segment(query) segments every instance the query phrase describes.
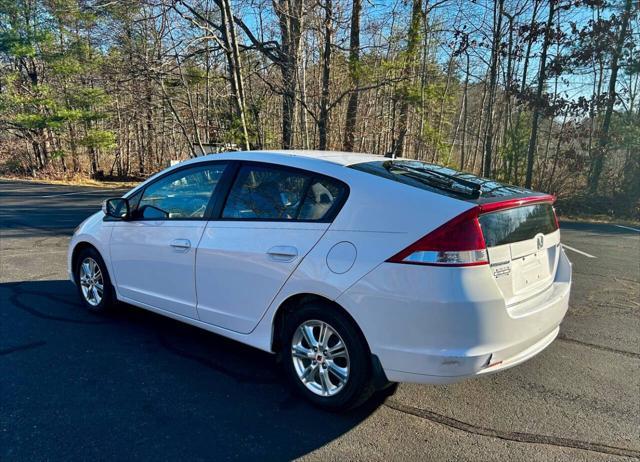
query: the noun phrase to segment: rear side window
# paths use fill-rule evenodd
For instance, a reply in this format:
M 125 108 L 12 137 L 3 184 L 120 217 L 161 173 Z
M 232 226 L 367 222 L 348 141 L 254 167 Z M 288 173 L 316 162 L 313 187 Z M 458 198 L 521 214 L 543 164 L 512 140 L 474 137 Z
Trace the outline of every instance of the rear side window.
M 337 207 L 342 203 L 346 189 L 342 185 L 327 179 L 313 179 L 307 189 L 307 193 L 299 214 L 298 219 L 303 220 L 320 220 L 327 216 Z
M 323 177 L 317 177 L 310 173 L 268 166 L 245 165 L 241 168 L 231 189 L 222 213 L 222 218 L 232 219 L 286 221 L 322 221 L 333 215 L 334 210 L 341 205 L 346 189 L 342 184 Z
M 531 239 L 540 233 L 545 235 L 554 232 L 557 228 L 554 212 L 551 204 L 537 204 L 533 205 L 499 211 L 480 215 L 479 220 L 487 247 L 492 247 Z

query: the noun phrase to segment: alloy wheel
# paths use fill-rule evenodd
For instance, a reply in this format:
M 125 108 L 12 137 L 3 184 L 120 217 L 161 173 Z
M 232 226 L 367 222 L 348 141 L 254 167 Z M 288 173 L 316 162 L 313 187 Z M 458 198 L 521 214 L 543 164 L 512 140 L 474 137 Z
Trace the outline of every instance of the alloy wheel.
M 318 320 L 309 320 L 304 322 L 296 329 L 292 339 L 291 349 L 293 365 L 299 379 L 311 392 L 324 397 L 334 396 L 344 388 L 349 378 L 350 368 L 349 354 L 345 343 L 336 330 L 326 322 Z
M 82 262 L 80 266 L 80 273 L 79 277 L 82 293 L 86 302 L 95 307 L 99 305 L 103 298 L 104 292 L 104 282 L 102 272 L 97 262 L 92 257 L 87 257 Z

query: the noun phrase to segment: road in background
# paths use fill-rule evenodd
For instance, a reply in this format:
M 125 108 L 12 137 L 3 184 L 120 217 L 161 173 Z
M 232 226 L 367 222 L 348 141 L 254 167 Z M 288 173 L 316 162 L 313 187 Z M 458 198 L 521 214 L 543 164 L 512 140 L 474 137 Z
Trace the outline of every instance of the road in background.
M 561 223 L 563 242 L 573 249 L 567 252 L 574 265 L 574 283 L 570 310 L 557 341 L 533 360 L 502 373 L 447 386 L 401 384 L 393 397 L 378 397 L 365 407 L 343 416 L 318 411 L 288 392 L 273 356 L 184 324 L 124 304 L 108 315 L 94 315 L 82 309 L 73 286 L 66 279 L 66 246 L 75 226 L 97 209 L 105 197 L 121 195 L 122 191 L 0 181 L 0 460 L 77 460 L 84 459 L 225 460 L 283 460 L 301 457 L 311 460 L 621 460 L 640 457 L 640 232 L 609 224 Z

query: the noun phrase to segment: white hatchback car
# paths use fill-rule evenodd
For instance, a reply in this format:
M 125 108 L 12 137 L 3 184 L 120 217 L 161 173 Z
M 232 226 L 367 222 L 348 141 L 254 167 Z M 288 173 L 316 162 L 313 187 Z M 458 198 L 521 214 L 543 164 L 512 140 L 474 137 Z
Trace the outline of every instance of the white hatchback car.
M 75 231 L 68 251 L 68 271 L 88 309 L 100 312 L 118 299 L 282 356 L 284 371 L 293 386 L 314 403 L 328 409 L 343 409 L 362 403 L 376 390 L 395 382 L 446 383 L 510 368 L 536 355 L 554 340 L 567 310 L 571 283 L 571 265 L 560 245 L 560 233 L 552 204 L 555 198 L 420 161 L 351 153 L 282 151 L 215 154 L 183 162 L 153 176 L 121 198 L 106 200 L 101 211 L 86 219 Z

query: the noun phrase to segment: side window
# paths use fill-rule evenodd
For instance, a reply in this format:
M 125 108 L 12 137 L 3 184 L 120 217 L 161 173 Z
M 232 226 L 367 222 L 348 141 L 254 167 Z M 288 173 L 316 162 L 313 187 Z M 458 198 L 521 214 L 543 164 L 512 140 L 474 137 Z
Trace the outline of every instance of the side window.
M 342 203 L 343 198 L 346 193 L 346 189 L 343 185 L 325 178 L 314 178 L 311 183 L 308 189 L 298 217 L 299 220 L 321 220 Z
M 308 175 L 277 168 L 252 166 L 243 166 L 240 170 L 227 199 L 222 215 L 222 218 L 276 220 L 292 220 L 296 218 L 307 184 L 310 179 Z
M 203 218 L 207 207 L 216 187 L 224 172 L 226 165 L 221 163 L 199 166 L 179 171 L 159 180 L 145 188 L 137 208 L 136 214 L 137 218 L 158 219 L 194 219 Z
M 222 214 L 222 218 L 261 220 L 291 220 L 314 221 L 322 220 L 334 211 L 341 204 L 346 193 L 346 186 L 338 182 L 322 177 L 316 177 L 311 173 L 307 173 L 272 167 L 255 166 L 251 165 L 241 168 L 230 192 Z

